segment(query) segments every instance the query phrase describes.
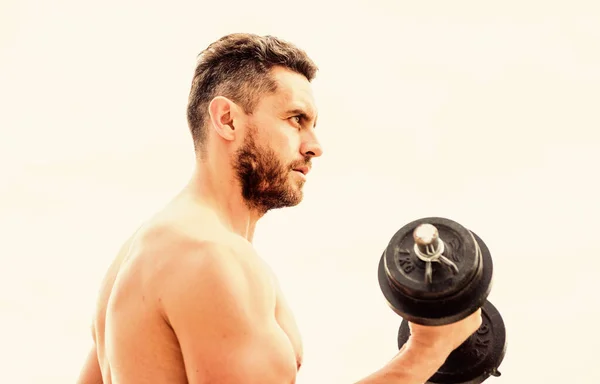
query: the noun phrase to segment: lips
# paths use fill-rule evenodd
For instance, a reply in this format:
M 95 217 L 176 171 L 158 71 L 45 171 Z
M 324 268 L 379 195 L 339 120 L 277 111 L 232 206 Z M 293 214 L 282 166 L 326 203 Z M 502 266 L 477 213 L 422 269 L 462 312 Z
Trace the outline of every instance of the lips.
M 297 167 L 292 170 L 299 172 L 300 172 L 304 175 L 307 175 L 309 173 L 310 169 L 308 166 L 304 166 L 300 167 Z

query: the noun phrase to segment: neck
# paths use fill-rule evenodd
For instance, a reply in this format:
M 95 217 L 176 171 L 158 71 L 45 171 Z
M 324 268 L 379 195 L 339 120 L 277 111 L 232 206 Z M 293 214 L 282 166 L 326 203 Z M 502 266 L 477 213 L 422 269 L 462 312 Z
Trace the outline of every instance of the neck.
M 213 211 L 226 228 L 252 242 L 257 222 L 264 214 L 248 207 L 242 196 L 241 187 L 231 167 L 224 167 L 204 161 L 199 161 L 196 166 L 191 179 L 185 189 L 191 196 L 193 200 Z

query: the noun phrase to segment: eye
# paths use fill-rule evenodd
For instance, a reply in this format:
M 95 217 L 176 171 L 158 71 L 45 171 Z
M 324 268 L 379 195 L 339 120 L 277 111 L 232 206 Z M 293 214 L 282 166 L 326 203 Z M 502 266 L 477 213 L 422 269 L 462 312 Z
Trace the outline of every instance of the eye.
M 290 119 L 293 121 L 296 126 L 301 127 L 301 124 L 303 120 L 303 116 L 301 115 L 295 115 L 297 116 L 292 116 Z

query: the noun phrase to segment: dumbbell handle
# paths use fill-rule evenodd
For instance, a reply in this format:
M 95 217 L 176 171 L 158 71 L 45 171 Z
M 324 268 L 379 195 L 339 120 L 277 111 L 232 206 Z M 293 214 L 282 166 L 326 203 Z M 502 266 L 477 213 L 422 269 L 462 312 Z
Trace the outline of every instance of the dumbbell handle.
M 426 223 L 418 226 L 413 232 L 413 238 L 415 242 L 414 251 L 418 258 L 426 263 L 425 276 L 425 281 L 429 284 L 431 284 L 433 279 L 432 263 L 437 262 L 450 268 L 455 274 L 459 272 L 457 265 L 442 254 L 445 252 L 445 245 L 443 241 L 439 236 L 439 231 L 434 225 Z

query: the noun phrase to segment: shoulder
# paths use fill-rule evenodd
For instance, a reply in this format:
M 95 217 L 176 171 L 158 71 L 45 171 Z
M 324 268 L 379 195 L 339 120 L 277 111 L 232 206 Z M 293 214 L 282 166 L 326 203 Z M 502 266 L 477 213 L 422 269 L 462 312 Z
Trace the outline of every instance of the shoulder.
M 193 206 L 189 204 L 180 204 L 184 206 L 168 207 L 156 215 L 138 231 L 134 245 L 137 249 L 145 254 L 159 253 L 168 258 L 181 258 L 186 259 L 192 255 L 192 260 L 197 260 L 199 255 L 206 257 L 215 254 L 240 254 L 251 254 L 255 251 L 248 242 L 227 230 L 214 216 L 210 210 Z
M 197 236 L 182 230 L 176 226 L 159 226 L 147 230 L 140 239 L 139 252 L 149 276 L 153 290 L 158 297 L 165 317 L 169 318 L 177 312 L 191 305 L 198 307 L 203 305 L 210 306 L 217 301 L 237 302 L 252 301 L 252 297 L 268 289 L 266 284 L 265 273 L 251 244 L 238 237 L 228 233 L 216 232 L 210 235 Z
M 245 275 L 249 272 L 247 259 L 251 254 L 251 250 L 239 244 L 213 240 L 183 239 L 177 247 L 177 255 L 170 257 L 165 267 L 167 275 L 163 276 L 163 280 L 166 284 L 166 288 L 177 291 L 184 289 L 194 289 L 190 285 L 198 287 L 208 284 L 224 283 L 243 283 Z
M 160 296 L 160 308 L 163 318 L 179 336 L 188 339 L 211 339 L 213 331 L 234 339 L 244 333 L 249 334 L 252 328 L 260 328 L 273 312 L 276 304 L 276 294 L 268 274 L 255 261 L 250 247 L 236 241 L 229 243 L 204 240 L 197 243 L 195 247 L 189 248 L 177 258 L 179 262 L 170 269 L 170 273 L 162 278 Z
M 254 250 L 227 230 L 207 212 L 194 207 L 187 209 L 169 207 L 152 218 L 139 229 L 128 247 L 132 258 L 140 259 L 141 263 L 170 268 L 169 273 L 186 273 L 186 267 L 193 267 L 203 263 L 207 263 L 224 257 L 228 260 L 236 259 L 235 255 L 252 254 Z
M 217 301 L 227 301 L 242 304 L 255 301 L 255 297 L 268 295 L 273 288 L 270 278 L 251 244 L 244 239 L 228 231 L 217 222 L 210 219 L 210 215 L 194 215 L 193 221 L 184 213 L 170 211 L 145 224 L 138 232 L 130 246 L 129 266 L 125 267 L 141 279 L 147 293 L 156 299 L 160 310 L 167 321 L 178 312 L 191 305 L 211 307 Z M 181 315 L 186 316 L 185 310 Z

